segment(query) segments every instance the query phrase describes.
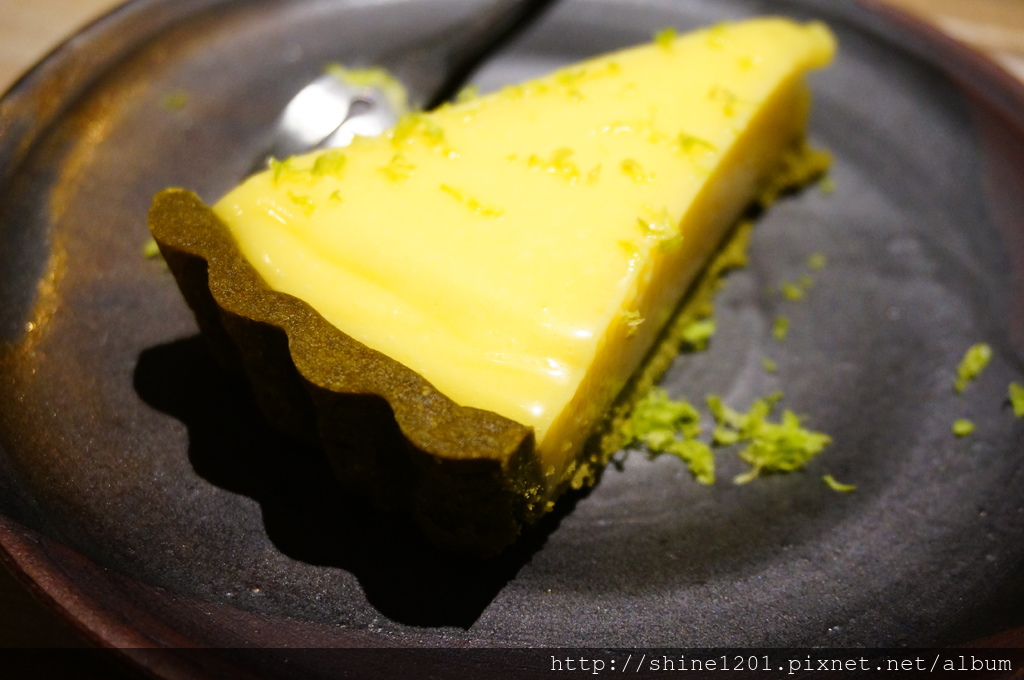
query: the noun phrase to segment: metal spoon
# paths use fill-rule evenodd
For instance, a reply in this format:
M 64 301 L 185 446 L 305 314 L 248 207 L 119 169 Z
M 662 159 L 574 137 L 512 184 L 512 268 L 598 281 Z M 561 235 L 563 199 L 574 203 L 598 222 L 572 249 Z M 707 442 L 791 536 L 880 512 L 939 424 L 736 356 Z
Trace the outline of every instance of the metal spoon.
M 434 106 L 452 95 L 479 61 L 555 0 L 487 0 L 468 22 L 414 48 L 382 56 L 377 63 L 405 88 L 406 101 L 381 87 L 353 84 L 337 72 L 328 72 L 312 81 L 296 94 L 284 109 L 275 126 L 271 143 L 250 170 L 250 174 L 266 169 L 269 158 L 282 158 L 316 149 L 348 145 L 355 135 L 376 135 L 393 126 L 405 109 L 420 109 Z

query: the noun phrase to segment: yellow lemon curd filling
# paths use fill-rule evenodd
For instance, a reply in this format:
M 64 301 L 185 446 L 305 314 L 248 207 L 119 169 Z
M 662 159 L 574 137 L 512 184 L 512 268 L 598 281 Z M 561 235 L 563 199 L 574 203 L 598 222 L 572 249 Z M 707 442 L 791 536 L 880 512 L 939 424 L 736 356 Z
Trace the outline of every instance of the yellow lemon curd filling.
M 384 137 L 356 139 L 351 147 L 290 158 L 245 181 L 216 204 L 213 210 L 229 227 L 242 253 L 272 289 L 301 298 L 344 333 L 416 371 L 457 403 L 492 411 L 533 428 L 549 489 L 571 478 L 574 458 L 649 349 L 706 261 L 793 145 L 803 140 L 809 100 L 803 74 L 830 61 L 835 41 L 824 25 L 769 18 L 717 26 L 682 36 L 662 31 L 654 43 L 585 61 L 533 81 L 428 113 L 409 115 Z

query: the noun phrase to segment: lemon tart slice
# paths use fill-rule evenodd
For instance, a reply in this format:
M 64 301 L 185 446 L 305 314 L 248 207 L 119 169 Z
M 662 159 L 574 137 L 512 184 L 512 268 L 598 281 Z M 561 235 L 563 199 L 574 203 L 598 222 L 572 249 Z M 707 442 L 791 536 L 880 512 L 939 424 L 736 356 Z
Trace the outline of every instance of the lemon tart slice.
M 269 418 L 283 429 L 324 445 L 342 479 L 386 505 L 409 505 L 426 529 L 441 542 L 492 553 L 514 540 L 521 524 L 545 513 L 564 489 L 589 483 L 610 454 L 587 445 L 627 383 L 643 365 L 684 296 L 744 210 L 775 177 L 786 157 L 803 144 L 809 105 L 805 72 L 828 64 L 835 42 L 825 26 L 767 18 L 721 25 L 681 36 L 664 30 L 653 43 L 581 62 L 542 78 L 431 112 L 408 115 L 381 138 L 357 138 L 351 146 L 274 162 L 208 208 L 190 193 L 171 189 L 156 197 L 150 228 L 217 353 L 247 374 Z

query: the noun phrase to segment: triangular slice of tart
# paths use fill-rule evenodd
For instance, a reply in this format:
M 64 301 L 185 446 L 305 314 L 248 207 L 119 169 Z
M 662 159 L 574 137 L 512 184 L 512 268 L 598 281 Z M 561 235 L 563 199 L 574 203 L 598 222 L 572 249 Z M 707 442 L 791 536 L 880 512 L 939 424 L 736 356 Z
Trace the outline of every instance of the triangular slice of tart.
M 152 231 L 208 337 L 224 360 L 244 368 L 268 417 L 282 428 L 326 447 L 342 479 L 387 505 L 408 505 L 439 541 L 491 553 L 513 541 L 521 523 L 545 513 L 564 489 L 590 482 L 610 453 L 587 445 L 627 383 L 640 370 L 684 297 L 737 220 L 804 140 L 809 103 L 804 73 L 829 62 L 835 43 L 825 26 L 767 18 L 717 26 L 682 36 L 663 31 L 654 43 L 585 61 L 542 78 L 428 113 L 408 115 L 386 136 L 356 139 L 350 147 L 285 159 L 242 183 L 209 209 L 186 191 L 168 190 L 157 197 L 151 219 Z

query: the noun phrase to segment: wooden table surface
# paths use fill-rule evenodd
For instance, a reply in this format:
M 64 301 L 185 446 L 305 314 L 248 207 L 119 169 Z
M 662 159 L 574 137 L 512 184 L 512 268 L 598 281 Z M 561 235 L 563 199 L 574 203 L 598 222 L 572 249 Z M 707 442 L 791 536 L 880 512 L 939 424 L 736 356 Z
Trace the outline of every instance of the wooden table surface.
M 24 71 L 75 30 L 119 4 L 122 0 L 0 0 L 0 91 L 6 90 Z M 1024 0 L 888 0 L 893 4 L 921 15 L 955 37 L 984 51 L 1024 81 Z M 56 647 L 79 646 L 83 644 L 70 627 L 36 602 L 13 576 L 0 567 L 0 647 Z

